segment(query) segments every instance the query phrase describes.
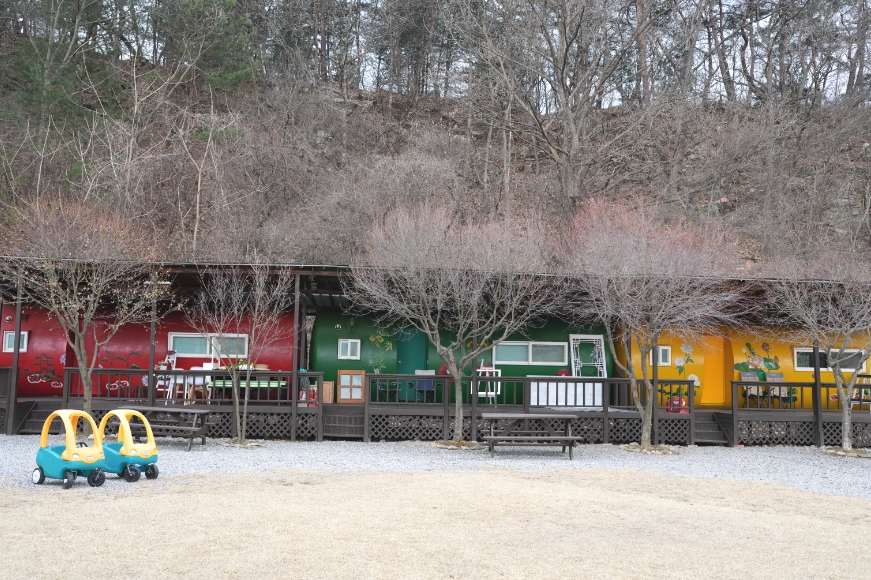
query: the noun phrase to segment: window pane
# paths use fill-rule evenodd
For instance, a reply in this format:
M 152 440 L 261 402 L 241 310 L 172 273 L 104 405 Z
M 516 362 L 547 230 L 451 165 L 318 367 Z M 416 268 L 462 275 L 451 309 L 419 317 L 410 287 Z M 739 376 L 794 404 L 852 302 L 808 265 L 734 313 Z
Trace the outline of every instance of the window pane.
M 566 360 L 565 353 L 566 345 L 545 345 L 532 343 L 532 363 L 562 363 Z
M 495 360 L 502 362 L 513 362 L 528 363 L 528 346 L 525 344 L 500 344 L 495 346 Z
M 353 375 L 352 378 L 352 385 L 355 386 L 362 386 L 362 376 L 360 375 Z
M 358 351 L 359 347 L 359 343 L 355 341 L 349 341 L 349 352 L 351 358 L 359 358 L 359 353 Z
M 670 365 L 670 349 L 660 347 L 659 352 L 660 365 Z
M 214 337 L 213 341 L 216 349 L 223 357 L 233 357 L 244 356 L 246 353 L 246 337 Z
M 208 346 L 206 337 L 196 336 L 174 336 L 172 342 L 171 350 L 175 350 L 179 354 L 208 355 Z
M 854 369 L 859 368 L 859 363 L 862 357 L 862 352 L 857 352 L 851 354 L 845 353 L 843 359 L 840 364 L 842 370 L 847 369 Z M 837 357 L 837 353 L 833 353 L 834 356 Z
M 796 351 L 796 366 L 800 368 L 813 368 L 813 351 Z M 820 353 L 821 368 L 825 368 L 825 352 Z
M 343 357 L 348 357 L 348 346 L 349 346 L 347 341 L 342 340 L 339 344 L 340 350 L 340 356 Z
M 348 375 L 342 375 L 340 378 L 340 383 L 342 386 L 346 386 L 350 385 L 350 376 Z
M 4 345 L 3 349 L 8 352 L 13 350 L 14 336 L 14 332 L 4 332 Z

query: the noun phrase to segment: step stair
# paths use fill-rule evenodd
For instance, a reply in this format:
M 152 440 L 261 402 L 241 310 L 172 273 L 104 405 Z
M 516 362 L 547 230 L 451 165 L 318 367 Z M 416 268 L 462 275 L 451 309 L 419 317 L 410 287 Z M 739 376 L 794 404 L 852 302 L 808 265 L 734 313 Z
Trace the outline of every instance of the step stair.
M 41 434 L 44 423 L 52 411 L 45 409 L 37 408 L 33 409 L 19 430 L 17 434 Z M 49 430 L 50 434 L 59 434 L 61 427 L 60 421 L 55 421 Z
M 701 416 L 697 416 L 695 422 L 695 444 L 729 445 L 729 441 L 717 422 L 713 417 Z

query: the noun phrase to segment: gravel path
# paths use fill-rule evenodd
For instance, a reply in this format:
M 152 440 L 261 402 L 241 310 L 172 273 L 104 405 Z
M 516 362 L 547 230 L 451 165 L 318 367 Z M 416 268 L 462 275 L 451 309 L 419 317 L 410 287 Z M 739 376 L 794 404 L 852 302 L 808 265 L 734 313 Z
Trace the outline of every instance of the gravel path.
M 267 441 L 260 447 L 245 449 L 225 446 L 214 440 L 208 440 L 206 447 L 195 443 L 191 452 L 185 452 L 186 442 L 162 438 L 157 440 L 160 455 L 161 483 L 172 484 L 172 476 L 186 474 L 259 471 L 278 469 L 294 469 L 343 474 L 366 472 L 473 472 L 495 469 L 516 469 L 522 471 L 551 471 L 559 469 L 628 469 L 689 477 L 709 477 L 737 481 L 775 482 L 804 491 L 813 491 L 871 500 L 871 460 L 852 457 L 835 457 L 813 447 L 752 447 L 744 448 L 704 447 L 675 447 L 676 455 L 653 456 L 629 452 L 617 445 L 583 445 L 576 449 L 574 462 L 554 448 L 500 448 L 492 460 L 485 450 L 459 451 L 438 449 L 425 442 L 364 443 L 343 441 L 307 442 Z M 0 436 L 0 488 L 35 488 L 29 481 L 39 443 L 38 436 Z M 110 475 L 106 486 L 126 485 Z

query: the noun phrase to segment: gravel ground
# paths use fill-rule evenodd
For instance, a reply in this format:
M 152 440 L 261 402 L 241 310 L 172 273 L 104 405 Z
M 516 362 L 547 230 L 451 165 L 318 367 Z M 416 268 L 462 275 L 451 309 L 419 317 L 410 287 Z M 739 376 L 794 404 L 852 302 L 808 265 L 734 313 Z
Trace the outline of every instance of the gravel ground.
M 285 469 L 352 475 L 364 472 L 475 472 L 496 469 L 514 469 L 522 471 L 552 471 L 562 469 L 627 469 L 688 477 L 710 477 L 740 482 L 749 481 L 777 483 L 804 491 L 820 492 L 841 496 L 871 499 L 871 460 L 853 457 L 836 457 L 812 447 L 674 447 L 678 454 L 653 456 L 629 452 L 617 445 L 583 445 L 576 449 L 574 462 L 555 448 L 498 448 L 495 459 L 485 450 L 448 450 L 433 448 L 429 442 L 392 442 L 367 444 L 345 441 L 305 442 L 267 441 L 260 447 L 241 449 L 222 445 L 217 441 L 208 439 L 205 447 L 195 443 L 191 452 L 185 452 L 186 442 L 162 438 L 157 440 L 161 475 L 157 483 L 172 485 L 172 475 L 233 472 L 237 473 Z M 0 436 L 0 488 L 21 488 L 38 489 L 29 481 L 39 443 L 39 436 Z M 105 486 L 114 487 L 128 485 L 110 475 Z M 60 488 L 53 485 L 41 489 Z

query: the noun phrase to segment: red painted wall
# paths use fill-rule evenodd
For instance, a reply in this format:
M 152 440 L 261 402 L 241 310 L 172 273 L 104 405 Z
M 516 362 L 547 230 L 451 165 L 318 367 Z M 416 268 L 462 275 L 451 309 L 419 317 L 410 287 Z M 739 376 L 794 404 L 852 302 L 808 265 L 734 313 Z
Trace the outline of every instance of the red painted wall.
M 76 366 L 76 362 L 59 326 L 54 319 L 44 311 L 25 306 L 22 313 L 22 331 L 29 331 L 27 351 L 20 353 L 19 362 L 18 397 L 51 396 L 62 396 L 63 366 Z M 149 361 L 149 344 L 150 326 L 131 326 L 120 329 L 109 343 L 102 348 L 98 358 L 100 365 L 105 368 L 128 368 L 135 367 L 147 369 Z M 292 371 L 293 343 L 292 337 L 293 315 L 287 315 L 283 321 L 288 337 L 276 342 L 262 352 L 257 362 L 268 365 L 271 370 Z M 161 361 L 167 356 L 169 332 L 196 332 L 184 322 L 181 313 L 174 313 L 157 322 L 155 361 Z M 3 331 L 15 331 L 15 306 L 3 305 L 0 317 L 0 338 Z M 179 369 L 190 369 L 212 359 L 179 357 L 175 366 Z M 0 366 L 12 367 L 12 353 L 0 353 Z M 6 317 L 12 317 L 11 323 L 6 321 Z
M 53 317 L 49 316 L 47 312 L 30 307 L 23 306 L 21 330 L 29 332 L 27 351 L 19 354 L 18 397 L 37 396 L 61 396 L 64 364 L 62 361 L 67 352 L 67 344 L 63 333 Z M 0 313 L 0 337 L 7 331 L 15 331 L 15 306 L 11 304 L 4 304 Z M 13 352 L 0 352 L 0 366 L 12 367 Z

